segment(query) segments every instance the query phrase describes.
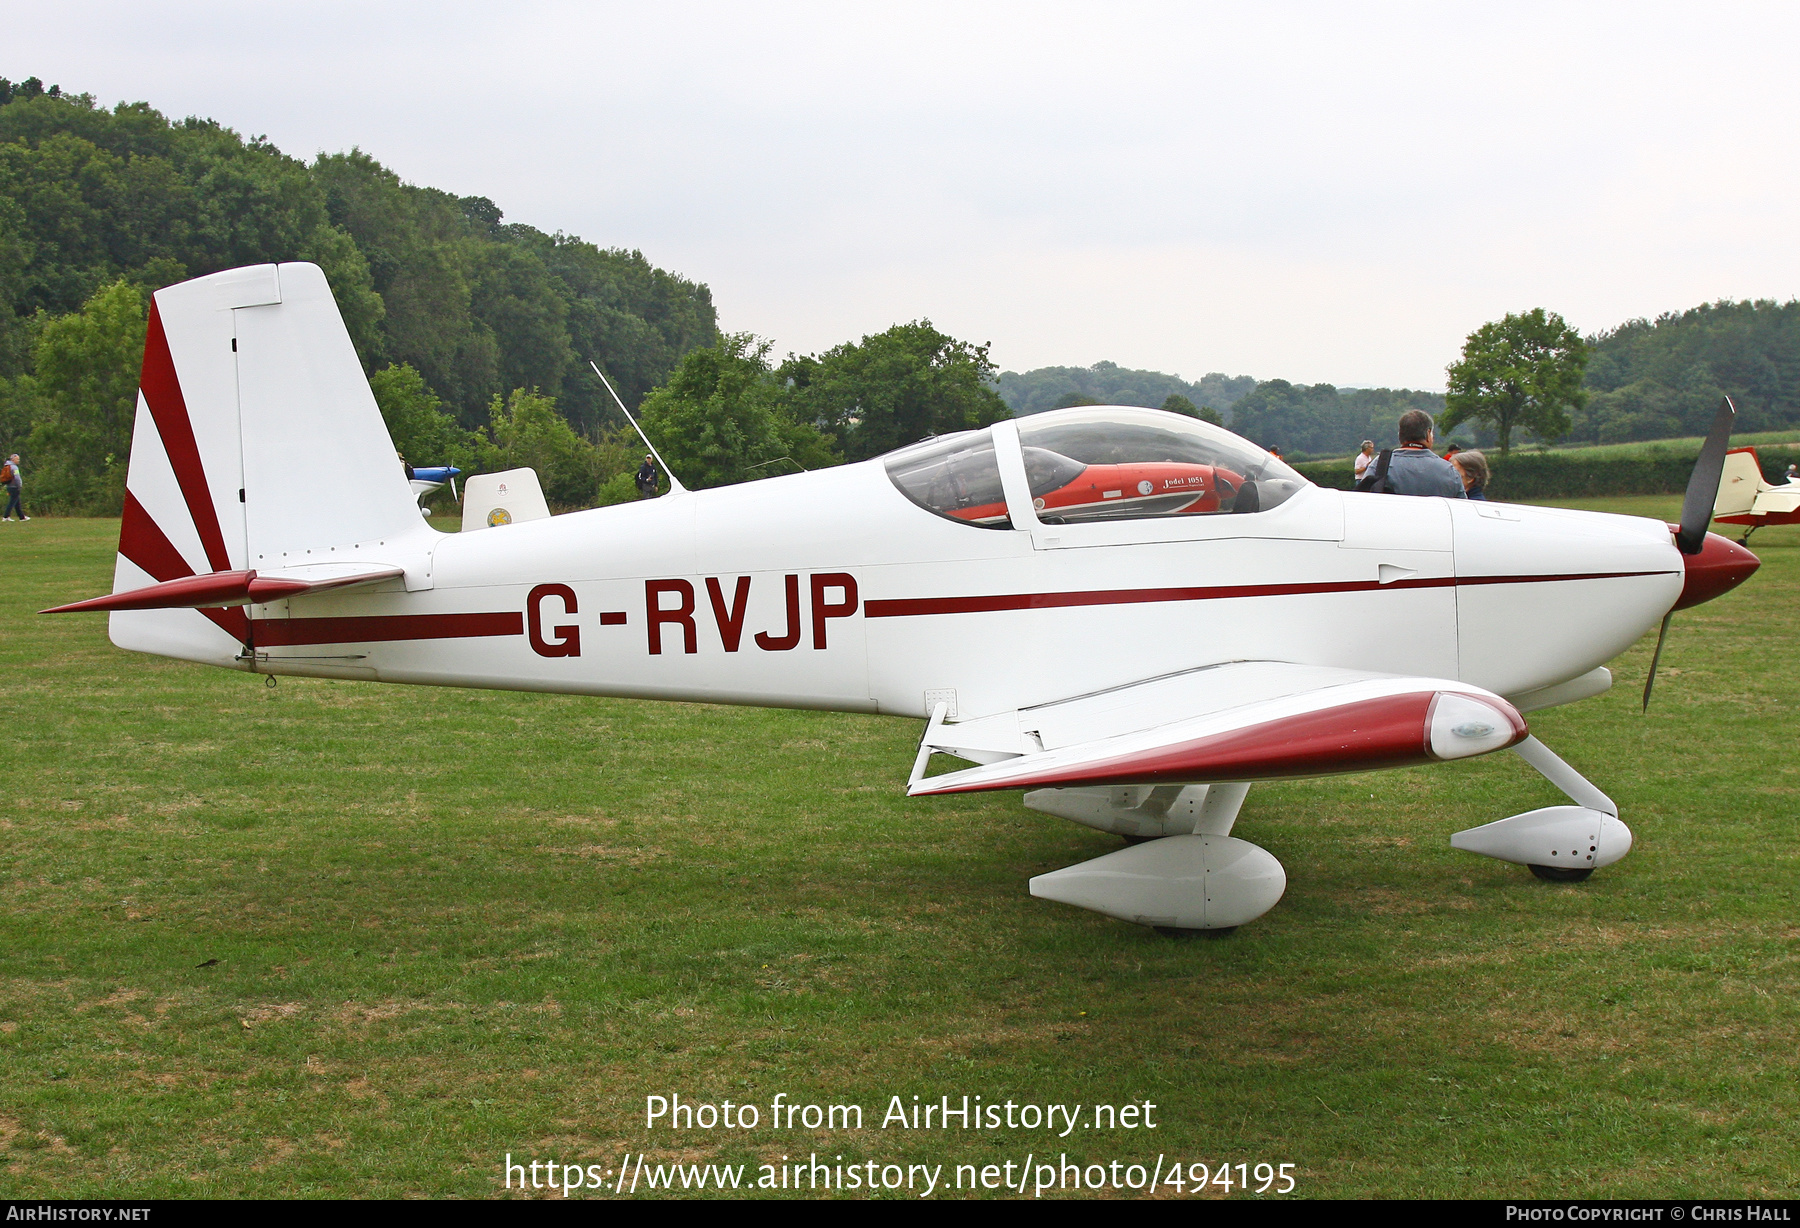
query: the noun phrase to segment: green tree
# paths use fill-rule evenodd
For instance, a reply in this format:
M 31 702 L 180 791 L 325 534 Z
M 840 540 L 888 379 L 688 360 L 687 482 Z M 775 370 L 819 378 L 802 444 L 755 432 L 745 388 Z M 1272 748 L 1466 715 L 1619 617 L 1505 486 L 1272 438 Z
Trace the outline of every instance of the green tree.
M 1240 435 L 1266 447 L 1275 445 L 1290 453 L 1319 453 L 1354 446 L 1367 422 L 1369 413 L 1330 384 L 1298 385 L 1279 379 L 1260 383 L 1233 406 L 1232 429 Z
M 0 379 L 21 373 L 26 365 L 28 336 L 24 321 L 12 308 L 12 304 L 22 299 L 26 281 L 26 271 L 31 261 L 32 247 L 25 234 L 26 223 L 24 210 L 14 201 L 0 195 Z
M 729 334 L 715 345 L 691 351 L 683 358 L 665 386 L 652 392 L 642 403 L 640 421 L 682 483 L 696 490 L 795 472 L 781 457 L 809 470 L 837 463 L 831 439 L 810 423 L 797 421 L 787 409 L 788 389 L 772 375 L 767 357 L 771 345 L 749 334 Z
M 575 360 L 566 326 L 569 305 L 552 284 L 551 276 L 541 260 L 529 250 L 512 244 L 470 243 L 464 246 L 471 278 L 470 311 L 492 334 L 498 350 L 498 374 L 504 387 L 541 388 L 552 400 L 559 396 L 565 372 Z
M 1739 412 L 1739 430 L 1756 431 L 1800 426 L 1800 299 L 1781 303 L 1763 301 L 1720 301 L 1650 320 L 1636 319 L 1590 339 L 1595 351 L 1587 364 L 1584 385 L 1594 395 L 1584 413 L 1575 414 L 1574 439 L 1607 442 L 1705 433 L 1723 395 L 1730 395 Z
M 123 277 L 145 291 L 226 268 L 260 262 L 310 260 L 323 267 L 366 372 L 410 364 L 465 429 L 483 429 L 493 396 L 518 387 L 542 389 L 581 435 L 596 439 L 617 416 L 583 360 L 596 357 L 614 374 L 630 404 L 666 378 L 683 352 L 716 339 L 715 314 L 707 287 L 653 267 L 640 253 L 601 249 L 577 238 L 507 223 L 495 202 L 409 184 L 361 151 L 321 156 L 308 167 L 261 138 L 246 139 L 213 120 L 191 118 L 174 123 L 142 101 L 101 109 L 89 95 L 71 95 L 37 85 L 0 89 L 0 377 L 12 382 L 30 373 L 29 320 L 75 312 L 99 290 Z
M 818 356 L 791 358 L 778 369 L 776 378 L 790 387 L 793 419 L 813 423 L 837 436 L 847 461 L 863 460 L 933 435 L 983 427 L 1012 415 L 993 387 L 996 369 L 988 357 L 988 345 L 975 346 L 939 332 L 927 320 L 894 326 L 859 343 L 844 343 Z
M 1194 383 L 1163 372 L 1124 368 L 1110 361 L 1100 361 L 1089 367 L 1045 367 L 1026 372 L 1001 372 L 995 389 L 1017 415 L 1024 416 L 1053 408 L 1083 404 L 1112 404 L 1156 407 L 1170 395 L 1181 395 L 1197 405 L 1228 408 L 1259 382 L 1247 376 L 1229 377 L 1213 371 Z
M 1178 393 L 1172 393 L 1164 400 L 1160 407 L 1163 411 L 1183 414 L 1220 426 L 1225 424 L 1218 412 L 1210 407 L 1197 407 L 1191 399 Z
M 44 417 L 41 398 L 35 380 L 29 375 L 20 375 L 11 379 L 0 375 L 0 458 L 16 452 L 31 456 L 28 439 L 34 426 Z
M 1558 315 L 1539 308 L 1483 325 L 1468 337 L 1460 359 L 1449 366 L 1446 411 L 1436 425 L 1444 436 L 1463 422 L 1476 421 L 1492 428 L 1502 455 L 1508 452 L 1514 430 L 1526 430 L 1547 441 L 1562 437 L 1572 427 L 1568 410 L 1581 408 L 1587 400 L 1582 377 L 1590 351 L 1588 343 Z
M 462 429 L 442 407 L 441 399 L 428 387 L 419 372 L 407 363 L 387 366 L 369 377 L 369 384 L 397 450 L 413 465 L 454 465 L 467 471 L 481 463 L 483 441 L 479 435 Z
M 623 456 L 613 456 L 577 434 L 556 410 L 554 400 L 534 390 L 516 389 L 504 401 L 496 395 L 490 406 L 492 444 L 483 451 L 479 467 L 491 471 L 528 467 L 535 470 L 547 502 L 565 508 L 593 506 L 600 483 L 623 463 Z
M 79 312 L 41 322 L 33 352 L 36 394 L 41 398 L 41 417 L 30 433 L 27 445 L 38 468 L 37 498 L 47 505 L 116 515 L 122 503 L 146 327 L 146 308 L 140 291 L 122 278 L 94 294 Z
M 525 225 L 500 226 L 499 236 L 536 254 L 568 299 L 567 330 L 576 360 L 565 374 L 559 408 L 579 430 L 592 434 L 604 421 L 623 427 L 609 396 L 585 363 L 594 359 L 605 369 L 626 402 L 634 405 L 666 379 L 680 358 L 691 350 L 717 342 L 716 312 L 708 288 L 650 265 L 639 251 L 605 250 L 567 234 L 547 235 Z

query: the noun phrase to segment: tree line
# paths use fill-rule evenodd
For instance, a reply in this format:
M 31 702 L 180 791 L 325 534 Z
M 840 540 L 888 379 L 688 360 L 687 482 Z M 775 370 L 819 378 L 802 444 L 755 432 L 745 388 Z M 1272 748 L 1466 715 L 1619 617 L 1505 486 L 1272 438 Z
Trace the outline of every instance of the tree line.
M 1110 363 L 998 373 L 986 351 L 916 320 L 815 355 L 772 359 L 769 344 L 749 335 L 720 335 L 708 287 L 652 265 L 640 254 L 507 222 L 495 202 L 408 184 L 360 149 L 303 162 L 205 119 L 169 120 L 143 102 L 100 108 L 89 95 L 0 78 L 0 452 L 24 451 L 36 502 L 50 510 L 116 512 L 122 498 L 147 295 L 163 285 L 246 263 L 308 259 L 323 267 L 397 445 L 414 463 L 454 463 L 466 469 L 537 467 L 552 503 L 573 508 L 629 497 L 639 446 L 586 362 L 598 360 L 689 486 L 717 485 L 863 458 L 935 433 L 1074 404 L 1150 405 L 1226 423 L 1253 441 L 1302 455 L 1345 454 L 1365 438 L 1389 444 L 1399 414 L 1416 407 L 1440 415 L 1441 433 L 1504 450 L 1517 440 L 1607 443 L 1701 432 L 1723 393 L 1734 396 L 1744 430 L 1800 425 L 1800 302 L 1720 302 L 1584 338 L 1542 308 L 1483 325 L 1448 370 L 1449 396 L 1411 389 L 1347 389 L 1210 373 L 1195 381 Z
M 1082 403 L 1157 405 L 1172 391 L 1222 411 L 1231 430 L 1289 454 L 1324 456 L 1352 452 L 1364 438 L 1389 446 L 1399 414 L 1416 407 L 1440 417 L 1440 434 L 1480 446 L 1509 448 L 1514 443 L 1606 444 L 1699 435 L 1707 431 L 1722 396 L 1730 395 L 1739 412 L 1739 430 L 1764 431 L 1800 426 L 1800 301 L 1721 301 L 1583 336 L 1554 313 L 1539 309 L 1507 315 L 1472 332 L 1460 357 L 1447 368 L 1448 394 L 1408 389 L 1352 389 L 1210 374 L 1193 386 L 1165 373 L 1127 370 L 1107 361 L 1088 368 L 1051 367 L 1000 376 L 1000 391 L 1017 414 Z
M 494 201 L 408 184 L 360 149 L 303 162 L 206 119 L 171 121 L 144 102 L 110 108 L 33 79 L 0 82 L 0 450 L 25 452 L 35 503 L 53 511 L 116 513 L 121 503 L 149 293 L 163 286 L 237 265 L 306 259 L 322 266 L 398 448 L 415 464 L 452 463 L 466 469 L 537 467 L 550 501 L 566 509 L 628 497 L 640 447 L 587 362 L 598 361 L 627 403 L 637 405 L 681 479 L 695 488 L 861 458 L 936 432 L 1006 417 L 987 352 L 918 321 L 817 354 L 771 362 L 768 345 L 750 336 L 721 336 L 708 287 L 654 266 L 640 254 L 508 222 Z
M 1586 403 L 1573 416 L 1568 441 L 1611 443 L 1704 434 L 1723 395 L 1730 395 L 1739 413 L 1739 430 L 1762 431 L 1800 426 L 1800 301 L 1721 301 L 1648 320 L 1638 318 L 1589 339 L 1593 350 L 1585 372 Z
M 1004 371 L 998 376 L 997 392 L 1016 415 L 1027 415 L 1051 409 L 1086 404 L 1109 404 L 1160 407 L 1173 396 L 1199 410 L 1211 410 L 1223 421 L 1235 403 L 1259 384 L 1253 377 L 1208 373 L 1193 383 L 1163 372 L 1125 368 L 1106 360 L 1086 367 L 1044 367 L 1025 372 Z

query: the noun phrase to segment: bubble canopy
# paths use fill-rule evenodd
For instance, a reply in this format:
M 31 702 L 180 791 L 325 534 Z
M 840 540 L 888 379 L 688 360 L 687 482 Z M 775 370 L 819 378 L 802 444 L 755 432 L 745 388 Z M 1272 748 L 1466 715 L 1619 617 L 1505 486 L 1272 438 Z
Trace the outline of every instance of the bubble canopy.
M 1018 420 L 1021 454 L 1036 515 L 1045 524 L 1069 524 L 1182 515 L 1253 514 L 1279 506 L 1308 483 L 1276 457 L 1224 429 L 1184 415 L 1137 407 L 1103 406 L 1044 412 Z M 916 505 L 962 523 L 989 528 L 1011 528 L 991 429 L 937 437 L 888 454 L 883 463 L 892 482 Z

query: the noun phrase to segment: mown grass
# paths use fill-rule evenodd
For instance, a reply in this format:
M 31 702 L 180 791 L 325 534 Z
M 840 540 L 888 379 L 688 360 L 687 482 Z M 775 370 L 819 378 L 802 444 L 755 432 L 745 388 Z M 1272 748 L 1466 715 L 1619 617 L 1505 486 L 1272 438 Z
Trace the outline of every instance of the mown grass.
M 879 718 L 285 679 L 271 691 L 259 679 L 115 651 L 98 617 L 39 618 L 31 611 L 107 588 L 115 524 L 41 519 L 0 529 L 0 654 L 10 737 L 0 744 L 5 899 L 0 908 L 0 1196 L 489 1196 L 501 1193 L 501 1155 L 615 1166 L 620 1153 L 758 1161 L 788 1155 L 983 1165 L 1064 1150 L 1088 1160 L 1292 1161 L 1304 1196 L 1790 1196 L 1800 1184 L 1799 770 L 1794 761 L 1800 529 L 1758 534 L 1763 571 L 1733 595 L 1676 617 L 1651 715 L 1636 712 L 1649 642 L 1617 661 L 1612 693 L 1533 718 L 1536 732 L 1615 796 L 1639 841 L 1630 859 L 1574 887 L 1449 849 L 1450 831 L 1558 799 L 1512 755 L 1414 771 L 1257 787 L 1236 833 L 1274 851 L 1290 873 L 1285 901 L 1231 938 L 1182 941 L 1028 897 L 1027 877 L 1117 848 L 1115 840 L 1023 809 L 1014 794 L 909 802 L 900 795 L 918 726 Z M 911 1133 L 876 1128 L 889 1097 L 964 1095 L 1035 1102 L 1157 1102 L 1156 1131 Z M 691 1100 L 859 1102 L 869 1116 L 862 1132 L 644 1130 L 644 1096 L 678 1091 Z M 1667 517 L 1678 498 L 1587 503 Z

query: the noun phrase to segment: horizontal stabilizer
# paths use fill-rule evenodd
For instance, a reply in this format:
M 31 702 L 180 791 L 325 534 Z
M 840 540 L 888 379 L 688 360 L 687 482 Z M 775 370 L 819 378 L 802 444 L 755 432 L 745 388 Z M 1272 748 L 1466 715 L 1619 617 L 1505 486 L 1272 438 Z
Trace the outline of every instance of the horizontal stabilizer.
M 1512 746 L 1528 735 L 1525 720 L 1505 698 L 1453 680 L 1379 675 L 1271 662 L 1244 662 L 1107 692 L 1104 712 L 1094 696 L 1018 713 L 1021 724 L 1041 713 L 1040 725 L 1052 727 L 1052 709 L 1084 709 L 1084 723 L 1096 731 L 1089 740 L 1042 739 L 1044 746 L 967 769 L 913 781 L 907 792 L 918 795 L 1017 788 L 1248 781 L 1337 774 L 1464 758 Z M 1160 709 L 1161 722 L 1129 732 L 1101 731 L 1131 707 Z M 957 726 L 939 726 L 926 735 L 929 747 L 949 750 L 959 742 Z M 1187 682 L 1187 716 L 1171 713 L 1182 681 Z M 1157 702 L 1132 705 L 1133 696 Z
M 400 578 L 405 569 L 395 566 L 372 566 L 366 563 L 326 563 L 262 572 L 252 570 L 226 571 L 183 577 L 124 592 L 111 594 L 40 611 L 45 614 L 91 611 L 122 611 L 190 608 L 196 609 L 259 604 L 313 593 Z

